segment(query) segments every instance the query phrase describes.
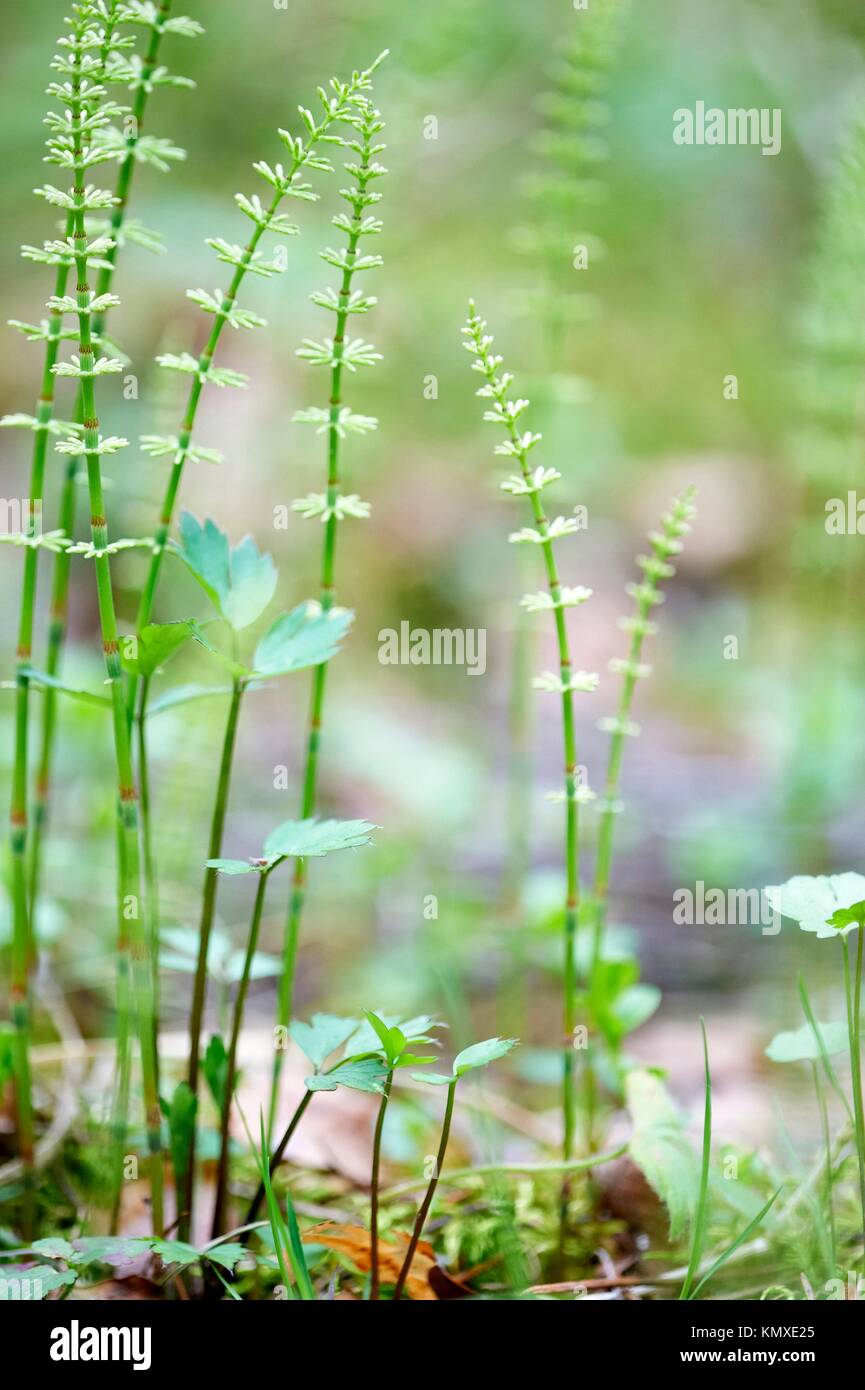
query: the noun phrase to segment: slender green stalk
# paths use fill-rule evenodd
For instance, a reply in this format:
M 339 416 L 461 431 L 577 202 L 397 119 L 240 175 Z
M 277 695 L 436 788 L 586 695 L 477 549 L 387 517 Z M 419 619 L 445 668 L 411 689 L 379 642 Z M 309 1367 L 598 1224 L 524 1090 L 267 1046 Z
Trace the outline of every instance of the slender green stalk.
M 537 679 L 536 687 L 559 694 L 561 702 L 566 813 L 565 832 L 566 895 L 564 917 L 565 956 L 564 975 L 562 1108 L 563 1116 L 562 1159 L 572 1158 L 576 1125 L 573 1035 L 577 1020 L 576 938 L 580 895 L 578 867 L 579 851 L 579 826 L 576 737 L 573 698 L 575 690 L 594 690 L 598 677 L 574 671 L 571 660 L 565 610 L 589 597 L 588 589 L 566 590 L 561 586 L 553 545 L 555 538 L 574 532 L 577 523 L 559 517 L 552 524 L 547 518 L 539 495 L 542 487 L 560 477 L 556 470 L 533 469 L 527 457 L 541 436 L 518 432 L 517 422 L 529 402 L 508 400 L 509 374 L 498 375 L 501 358 L 492 354 L 492 340 L 472 304 L 465 332 L 467 349 L 476 355 L 474 366 L 487 382 L 478 392 L 494 403 L 484 417 L 504 427 L 509 438 L 496 450 L 517 461 L 521 474 L 502 485 L 506 490 L 529 498 L 535 526 L 513 535 L 510 539 L 540 544 L 548 586 L 548 594 L 527 596 L 529 610 L 553 611 L 560 672 Z
M 190 1015 L 190 1046 L 187 1080 L 193 1095 L 197 1095 L 200 1061 L 200 1042 L 206 996 L 208 953 L 217 897 L 218 870 L 208 867 L 205 873 L 199 929 L 199 947 Z M 233 758 L 242 699 L 245 687 L 243 680 L 235 679 L 226 723 L 208 846 L 208 859 L 220 857 L 228 802 Z M 195 1132 L 193 1127 L 190 1138 L 190 1149 L 186 1172 L 186 1189 L 180 1222 L 181 1238 L 185 1239 L 189 1231 L 194 1197 Z
M 712 1111 L 711 1078 L 705 1021 L 701 1016 L 700 1021 L 702 1036 L 704 1063 L 705 1085 L 704 1119 L 700 1181 L 692 1225 L 690 1256 L 687 1270 L 679 1296 L 681 1302 L 690 1298 L 694 1281 L 700 1266 L 708 1213 L 708 1194 L 712 1128 Z
M 628 1145 L 623 1145 L 615 1149 L 598 1155 L 564 1161 L 542 1162 L 505 1162 L 476 1165 L 450 1170 L 440 1174 L 439 1182 L 446 1184 L 460 1184 L 471 1178 L 510 1173 L 518 1175 L 540 1176 L 587 1172 L 621 1157 L 628 1152 Z M 390 1200 L 417 1190 L 423 1184 L 413 1180 L 407 1180 L 392 1186 L 381 1193 L 381 1198 Z
M 593 910 L 592 975 L 602 954 L 616 816 L 620 808 L 618 799 L 621 768 L 626 738 L 639 732 L 630 717 L 637 681 L 649 674 L 649 668 L 641 661 L 645 637 L 657 631 L 650 617 L 652 609 L 664 600 L 659 584 L 676 573 L 670 559 L 682 550 L 681 538 L 690 528 L 689 524 L 695 512 L 692 487 L 672 502 L 670 511 L 662 517 L 659 531 L 649 534 L 652 555 L 637 557 L 644 576 L 642 583 L 628 585 L 628 592 L 635 600 L 635 612 L 620 623 L 632 635 L 627 658 L 612 662 L 612 669 L 623 676 L 615 716 L 604 721 L 604 728 L 611 734 L 600 823 L 592 898 Z
M 600 821 L 592 895 L 592 940 L 590 974 L 590 1012 L 594 1002 L 593 994 L 603 950 L 616 818 L 620 810 L 619 787 L 626 738 L 639 735 L 639 728 L 630 717 L 637 682 L 649 674 L 650 669 L 642 659 L 645 638 L 657 630 L 650 616 L 653 608 L 663 602 L 662 581 L 672 578 L 676 571 L 670 559 L 682 551 L 682 537 L 688 532 L 694 511 L 692 487 L 672 502 L 670 509 L 661 519 L 660 528 L 648 536 L 652 554 L 636 558 L 644 577 L 639 584 L 629 584 L 627 591 L 635 600 L 634 613 L 619 622 L 631 638 L 627 658 L 612 661 L 611 669 L 622 676 L 618 705 L 615 715 L 602 721 L 601 727 L 610 734 L 610 740 Z M 590 1148 L 595 1144 L 596 1081 L 595 1070 L 587 1052 L 584 1076 L 587 1132 Z
M 291 155 L 287 169 L 278 164 L 275 169 L 261 162 L 254 167 L 274 190 L 266 209 L 245 199 L 240 205 L 256 226 L 244 248 L 229 248 L 223 257 L 236 266 L 228 288 L 213 309 L 213 324 L 195 368 L 178 436 L 172 443 L 173 460 L 156 528 L 150 565 L 140 597 L 136 625 L 139 633 L 150 620 L 186 461 L 194 451 L 192 436 L 204 384 L 214 380 L 213 360 L 226 323 L 236 320 L 238 294 L 248 273 L 271 274 L 274 269 L 261 261 L 258 245 L 267 231 L 285 235 L 295 231 L 278 212 L 286 197 L 314 198 L 307 185 L 298 182 L 303 169 L 330 169 L 328 164 L 313 153 L 321 142 L 330 142 L 330 128 L 351 113 L 360 94 L 369 88 L 371 75 L 385 55 L 381 55 L 365 72 L 353 73 L 349 83 L 332 82 L 335 95 L 330 97 L 320 88 L 324 114 L 317 123 L 310 112 L 303 112 L 307 131 L 306 141 L 280 130 L 280 134 Z M 127 701 L 130 718 L 135 706 L 137 678 L 133 675 L 129 680 Z M 177 367 L 175 363 L 163 358 L 162 365 Z
M 98 299 L 111 291 L 135 171 L 142 158 L 142 137 L 146 110 L 165 32 L 191 37 L 204 31 L 189 18 L 169 24 L 173 0 L 160 0 L 149 23 L 150 35 L 140 68 L 131 80 L 135 93 L 125 130 L 125 153 L 119 168 L 107 233 L 110 242 L 97 273 L 95 293 Z M 33 828 L 31 837 L 29 871 L 30 900 L 35 906 L 40 888 L 43 841 L 48 818 L 57 716 L 57 692 L 49 686 L 44 693 L 33 805 Z M 62 549 L 54 556 L 47 646 L 43 670 L 54 678 L 59 673 L 66 636 L 71 558 Z M 58 525 L 68 538 L 74 534 L 77 506 L 77 483 L 78 459 L 73 454 L 67 462 L 61 491 Z M 165 160 L 183 155 L 181 151 L 162 143 L 150 160 L 165 169 Z M 93 341 L 102 340 L 108 309 L 102 309 L 92 315 Z M 75 420 L 82 421 L 80 392 Z M 65 284 L 56 293 L 65 293 Z M 183 78 L 183 85 L 193 85 Z
M 370 1216 L 371 1247 L 370 1300 L 375 1301 L 379 1299 L 380 1288 L 379 1277 L 378 1228 L 379 1198 L 379 1183 L 381 1143 L 384 1121 L 393 1081 L 393 1071 L 391 1067 L 385 1081 L 374 1133 L 371 1181 Z
M 272 1153 L 269 1162 L 269 1174 L 272 1176 L 282 1159 L 284 1153 L 314 1095 L 313 1091 L 305 1090 L 302 1099 L 298 1104 L 281 1139 Z M 265 1195 L 265 1186 L 262 1180 L 250 1205 L 247 1217 L 247 1223 L 254 1223 Z
M 416 1217 L 411 1237 L 393 1294 L 393 1300 L 399 1300 L 411 1268 L 411 1264 L 424 1227 L 427 1216 L 435 1194 L 446 1153 L 449 1137 L 456 1092 L 457 1078 L 455 1077 L 448 1086 L 446 1103 L 439 1146 L 436 1158 L 434 1171 Z
M 842 937 L 845 995 L 847 1014 L 855 1133 L 858 1169 L 860 1204 L 864 1231 L 865 1227 L 865 1112 L 863 1108 L 861 1065 L 861 991 L 864 929 L 860 924 L 857 928 L 858 937 L 855 980 L 851 980 L 849 944 L 845 933 Z M 865 1268 L 865 1254 L 863 1254 L 863 1268 Z
M 155 1038 L 157 1045 L 160 1011 L 160 953 L 158 877 L 154 852 L 151 810 L 150 773 L 146 734 L 146 723 L 150 678 L 143 677 L 136 722 L 142 851 L 145 893 L 145 921 L 151 966 Z M 158 1076 L 158 1051 L 157 1047 L 157 1080 Z
M 837 1252 L 836 1231 L 834 1214 L 832 1148 L 827 1104 L 818 1066 L 816 1062 L 812 1062 L 811 1066 L 820 1120 L 824 1148 L 826 1156 L 826 1190 L 825 1194 L 826 1216 L 829 1232 L 831 1263 L 831 1273 L 833 1278 L 837 1264 Z
M 333 223 L 347 235 L 347 247 L 339 257 L 329 250 L 323 258 L 343 267 L 339 291 L 312 295 L 313 301 L 336 314 L 332 345 L 309 344 L 300 354 L 315 363 L 329 366 L 328 410 L 313 409 L 299 412 L 294 419 L 319 424 L 327 433 L 327 487 L 324 496 L 314 495 L 294 505 L 308 517 L 320 516 L 324 524 L 320 567 L 319 600 L 325 613 L 333 607 L 336 547 L 339 521 L 346 515 L 365 516 L 369 509 L 355 497 L 341 497 L 341 441 L 347 431 L 361 432 L 376 428 L 376 420 L 352 413 L 343 403 L 343 376 L 346 369 L 354 371 L 358 365 L 372 365 L 379 355 L 360 339 L 345 341 L 350 317 L 367 311 L 377 301 L 352 290 L 356 273 L 382 265 L 379 256 L 360 256 L 359 249 L 362 238 L 380 233 L 382 223 L 366 213 L 381 197 L 368 186 L 385 172 L 375 157 L 385 148 L 376 138 L 385 125 L 372 105 L 364 99 L 357 103 L 357 114 L 347 120 L 357 131 L 360 139 L 344 142 L 357 156 L 357 163 L 346 166 L 354 180 L 354 187 L 341 190 L 341 195 L 351 208 L 351 216 L 339 215 Z M 305 861 L 297 858 L 289 898 L 278 999 L 278 1025 L 286 1027 L 291 1015 L 300 924 L 306 894 L 307 870 Z M 312 678 L 300 818 L 307 819 L 316 813 L 318 762 L 322 731 L 327 663 L 315 667 Z M 283 1053 L 278 1049 L 274 1055 L 268 1131 L 271 1138 L 278 1102 Z
M 29 1224 L 32 1199 L 33 1153 L 33 1122 L 29 1056 L 30 1010 L 29 974 L 34 953 L 35 902 L 27 876 L 28 826 L 29 665 L 31 661 L 38 564 L 38 544 L 26 546 L 17 639 L 15 725 L 10 834 L 13 922 L 11 986 L 12 1019 L 15 1032 L 15 1088 L 20 1150 L 25 1176 L 25 1224 Z M 3 424 L 26 424 L 34 433 L 28 505 L 27 532 L 36 542 L 42 512 L 48 435 L 59 428 L 53 419 L 55 372 L 60 343 L 63 337 L 62 310 L 50 306 L 44 353 L 41 385 L 35 417 L 5 417 Z M 49 247 L 32 257 L 56 264 L 53 304 L 64 298 L 73 261 L 68 249 L 74 223 L 72 210 L 67 208 L 64 250 Z M 103 74 L 114 40 L 120 0 L 112 0 L 105 14 L 105 27 L 98 34 L 94 28 L 98 15 L 81 10 L 81 23 L 86 19 L 100 56 L 95 75 Z M 85 79 L 83 50 L 73 51 L 70 61 L 54 58 L 53 68 L 62 62 L 68 80 L 65 95 L 79 96 Z M 42 195 L 56 202 L 54 190 L 42 189 Z M 87 68 L 94 67 L 88 54 Z M 60 46 L 69 46 L 64 37 Z M 38 807 L 34 819 L 38 826 Z
M 220 1234 L 225 1222 L 225 1211 L 228 1183 L 230 1137 L 230 1117 L 237 1073 L 237 1053 L 253 959 L 256 952 L 269 875 L 268 871 L 262 871 L 259 875 L 243 967 L 234 1002 L 231 1033 L 227 1057 L 225 1088 L 221 1114 L 220 1149 L 212 1231 L 213 1239 Z M 267 1162 L 266 1152 L 262 1162 Z
M 131 963 L 140 1042 L 148 1145 L 153 1227 L 158 1235 L 163 1229 L 161 1118 L 157 1087 L 151 970 L 141 912 L 137 795 L 123 693 L 118 634 L 111 575 L 109 539 L 100 461 L 103 453 L 112 453 L 126 441 L 106 440 L 100 434 L 94 378 L 112 366 L 102 367 L 95 357 L 91 318 L 94 298 L 88 282 L 88 254 L 92 254 L 85 225 L 85 171 L 101 157 L 84 139 L 113 108 L 97 107 L 103 90 L 97 86 L 87 92 L 73 93 L 69 101 L 66 138 L 73 172 L 74 223 L 73 243 L 77 277 L 75 308 L 78 324 L 78 367 L 83 413 L 83 446 L 77 440 L 69 441 L 75 452 L 83 451 L 86 463 L 91 516 L 91 541 L 107 683 L 111 691 L 119 821 L 122 828 L 122 912 L 129 925 Z M 86 21 L 79 21 L 74 42 L 81 56 L 90 44 Z
M 826 1078 L 845 1110 L 852 1132 L 855 1127 L 853 1113 L 848 1099 L 840 1083 L 828 1053 L 824 1039 L 817 1024 L 803 975 L 800 972 L 798 976 L 798 986 L 802 1007 L 817 1044 Z

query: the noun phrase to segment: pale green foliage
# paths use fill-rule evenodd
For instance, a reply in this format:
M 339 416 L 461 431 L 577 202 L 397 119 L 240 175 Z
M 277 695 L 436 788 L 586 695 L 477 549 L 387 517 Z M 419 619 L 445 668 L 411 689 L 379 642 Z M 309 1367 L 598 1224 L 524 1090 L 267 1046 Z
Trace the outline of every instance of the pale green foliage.
M 813 933 L 819 938 L 829 938 L 849 934 L 861 919 L 861 913 L 834 925 L 831 920 L 835 914 L 854 907 L 861 909 L 865 898 L 865 876 L 854 872 L 846 872 L 837 875 L 808 877 L 803 875 L 794 876 L 782 885 L 766 887 L 765 894 L 773 908 L 780 913 L 797 921 L 802 930 Z
M 777 1032 L 765 1050 L 765 1055 L 775 1062 L 782 1063 L 805 1060 L 817 1061 L 824 1055 L 831 1056 L 847 1051 L 849 1038 L 846 1020 L 816 1023 L 822 1043 L 822 1048 L 811 1024 L 807 1023 L 795 1030 Z
M 626 1102 L 633 1126 L 629 1147 L 629 1154 L 668 1209 L 671 1239 L 676 1239 L 682 1234 L 695 1207 L 699 1184 L 699 1166 L 682 1118 L 658 1076 L 649 1070 L 636 1068 L 628 1072 L 625 1083 Z
M 304 821 L 288 821 L 275 828 L 266 839 L 262 855 L 253 860 L 213 859 L 207 861 L 207 866 L 229 875 L 237 875 L 260 872 L 268 872 L 288 857 L 320 857 L 337 850 L 358 847 L 370 843 L 371 832 L 377 828 L 372 823 L 361 820 L 346 821 L 309 819 Z
M 276 589 L 277 572 L 271 556 L 260 552 L 252 537 L 248 536 L 232 547 L 227 536 L 209 517 L 203 525 L 190 513 L 184 512 L 181 518 L 181 537 L 176 551 L 211 598 L 218 611 L 235 631 L 245 628 L 258 618 L 270 602 Z

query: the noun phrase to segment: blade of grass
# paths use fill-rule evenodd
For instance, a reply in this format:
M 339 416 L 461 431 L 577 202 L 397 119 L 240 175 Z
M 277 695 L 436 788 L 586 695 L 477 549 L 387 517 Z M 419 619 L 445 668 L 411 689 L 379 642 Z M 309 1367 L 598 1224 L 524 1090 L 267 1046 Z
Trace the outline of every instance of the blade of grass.
M 700 1182 L 692 1227 L 690 1254 L 687 1270 L 679 1296 L 680 1300 L 689 1300 L 694 1279 L 700 1264 L 708 1214 L 708 1193 L 712 1127 L 712 1109 L 711 1078 L 705 1020 L 700 1016 L 703 1049 L 705 1082 L 704 1118 Z

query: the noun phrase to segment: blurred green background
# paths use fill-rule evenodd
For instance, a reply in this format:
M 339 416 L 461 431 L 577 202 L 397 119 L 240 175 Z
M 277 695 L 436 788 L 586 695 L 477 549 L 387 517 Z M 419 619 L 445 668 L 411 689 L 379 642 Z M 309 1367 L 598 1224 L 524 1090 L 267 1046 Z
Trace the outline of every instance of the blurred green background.
M 753 1077 L 772 1028 L 797 1022 L 791 969 L 814 956 L 792 934 L 672 925 L 676 886 L 752 887 L 798 872 L 857 867 L 862 838 L 861 663 L 856 646 L 860 538 L 826 536 L 823 504 L 856 484 L 863 294 L 854 181 L 841 252 L 832 213 L 839 158 L 862 104 L 865 15 L 839 0 L 661 0 L 629 6 L 608 90 L 602 198 L 583 207 L 577 227 L 604 245 L 585 272 L 570 271 L 570 231 L 560 252 L 577 290 L 551 358 L 536 257 L 524 254 L 527 228 L 551 209 L 530 192 L 545 157 L 538 140 L 558 44 L 587 19 L 569 0 L 439 0 L 434 4 L 248 0 L 188 0 L 206 35 L 164 42 L 167 66 L 195 78 L 198 90 L 155 94 L 147 129 L 183 144 L 189 157 L 166 176 L 140 171 L 132 211 L 165 238 L 167 254 L 123 253 L 113 329 L 140 380 L 137 402 L 111 382 L 104 392 L 106 427 L 127 437 L 172 428 L 179 404 L 152 360 L 156 351 L 198 348 L 207 325 L 184 292 L 226 280 L 203 238 L 247 236 L 233 193 L 261 191 L 251 161 L 281 157 L 276 127 L 295 127 L 317 84 L 390 50 L 374 91 L 387 124 L 380 270 L 365 279 L 380 305 L 359 327 L 385 355 L 380 365 L 347 381 L 348 404 L 380 418 L 379 433 L 344 445 L 345 486 L 372 503 L 372 520 L 340 529 L 338 598 L 357 612 L 355 631 L 330 673 L 322 765 L 322 812 L 366 816 L 381 825 L 376 847 L 313 865 L 300 962 L 298 1008 L 444 1010 L 459 1042 L 521 1018 L 527 1042 L 556 1047 L 561 808 L 545 798 L 559 780 L 558 708 L 548 695 L 533 698 L 534 783 L 530 803 L 531 870 L 518 905 L 508 902 L 508 712 L 517 599 L 526 585 L 506 535 L 528 519 L 496 486 L 502 475 L 459 333 L 473 294 L 546 437 L 541 459 L 562 471 L 551 513 L 586 505 L 590 525 L 560 550 L 565 582 L 591 585 L 595 597 L 571 618 L 577 666 L 603 673 L 598 694 L 580 697 L 580 760 L 600 787 L 607 745 L 595 722 L 615 707 L 617 680 L 606 668 L 626 640 L 616 626 L 641 540 L 675 490 L 696 483 L 700 515 L 648 652 L 654 674 L 637 692 L 642 737 L 628 745 L 611 915 L 639 944 L 645 973 L 666 995 L 643 1050 L 672 1066 L 691 1067 L 697 1006 L 718 1011 L 732 1032 L 730 1072 Z M 225 340 L 221 361 L 251 375 L 248 392 L 206 393 L 196 438 L 227 453 L 223 467 L 188 469 L 182 503 L 274 552 L 284 607 L 316 592 L 320 526 L 292 514 L 288 530 L 273 529 L 274 508 L 324 486 L 324 441 L 291 414 L 326 400 L 324 375 L 295 358 L 302 337 L 327 333 L 331 323 L 306 297 L 335 278 L 316 253 L 331 241 L 338 178 L 317 179 L 321 203 L 293 208 L 302 229 L 278 281 L 248 285 L 244 303 L 267 316 L 266 330 Z M 70 999 L 91 1032 L 110 1028 L 113 856 L 108 721 L 87 706 L 65 703 L 41 934 L 53 940 Z M 63 8 L 54 1 L 5 13 L 0 133 L 3 317 L 37 318 L 50 275 L 18 258 L 17 245 L 50 235 L 48 210 L 30 191 L 41 179 L 43 88 Z M 225 706 L 218 698 L 155 716 L 150 729 L 165 924 L 194 925 Z M 297 813 L 308 681 L 304 673 L 246 701 L 225 853 L 254 854 L 270 826 Z M 695 104 L 782 108 L 782 151 L 674 145 L 672 111 Z M 488 671 L 380 665 L 377 633 L 406 619 L 414 628 L 486 628 Z M 110 468 L 112 535 L 150 533 L 165 468 L 131 448 Z M 66 675 L 95 688 L 101 678 L 92 574 L 77 562 Z M 40 354 L 8 332 L 0 376 L 0 409 L 31 410 Z M 206 613 L 200 593 L 176 561 L 168 564 L 157 607 L 161 620 Z M 1 548 L 5 676 L 11 676 L 21 552 Z M 239 945 L 249 903 L 243 880 L 220 884 L 219 915 Z M 6 495 L 26 495 L 26 439 L 1 436 Z M 116 563 L 120 612 L 129 630 L 144 562 L 135 552 Z M 263 946 L 279 949 L 286 884 L 274 885 Z M 186 979 L 166 985 L 166 1027 L 183 1027 Z M 221 679 L 190 652 L 162 680 Z M 0 755 L 8 787 L 12 700 L 5 692 Z M 554 665 L 544 617 L 536 621 L 536 669 Z M 253 997 L 265 1025 L 272 1015 L 272 982 L 261 981 Z M 824 350 L 841 323 L 848 357 Z M 738 400 L 723 397 L 727 375 L 738 377 Z M 595 813 L 585 815 L 589 872 Z M 738 659 L 724 659 L 726 637 L 738 638 Z

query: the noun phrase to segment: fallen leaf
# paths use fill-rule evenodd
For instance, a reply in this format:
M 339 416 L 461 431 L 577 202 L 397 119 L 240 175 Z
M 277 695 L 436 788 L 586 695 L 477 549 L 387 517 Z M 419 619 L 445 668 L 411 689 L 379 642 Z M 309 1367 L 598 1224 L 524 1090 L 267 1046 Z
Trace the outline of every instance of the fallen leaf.
M 368 1273 L 371 1267 L 371 1233 L 361 1226 L 323 1222 L 307 1230 L 302 1237 L 304 1243 L 321 1245 L 326 1248 L 345 1255 L 360 1272 Z M 406 1289 L 414 1301 L 436 1301 L 438 1297 L 432 1286 L 431 1273 L 437 1269 L 434 1251 L 426 1241 L 419 1241 L 406 1282 Z M 379 1275 L 382 1283 L 396 1284 L 411 1237 L 408 1232 L 390 1232 L 388 1240 L 379 1239 L 378 1246 Z

